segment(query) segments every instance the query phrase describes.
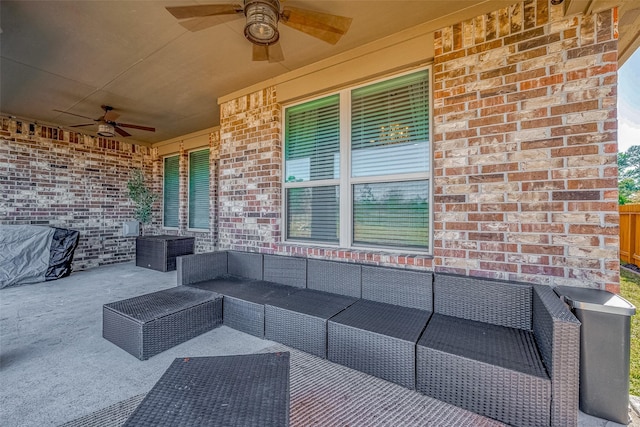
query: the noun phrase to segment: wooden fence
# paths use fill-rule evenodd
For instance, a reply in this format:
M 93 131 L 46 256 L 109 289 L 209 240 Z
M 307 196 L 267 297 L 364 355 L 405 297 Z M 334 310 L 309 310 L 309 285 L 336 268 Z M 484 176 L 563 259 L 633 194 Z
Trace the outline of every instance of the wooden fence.
M 620 257 L 621 261 L 640 266 L 640 204 L 624 205 L 619 207 L 620 221 Z

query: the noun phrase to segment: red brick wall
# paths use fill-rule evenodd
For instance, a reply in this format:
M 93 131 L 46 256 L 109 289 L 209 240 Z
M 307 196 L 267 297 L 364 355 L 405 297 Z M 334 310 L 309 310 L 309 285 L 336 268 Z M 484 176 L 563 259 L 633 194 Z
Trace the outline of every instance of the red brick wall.
M 434 256 L 435 270 L 539 283 L 600 287 L 617 290 L 619 285 L 616 139 L 617 13 L 611 10 L 588 16 L 562 17 L 562 6 L 552 7 L 545 1 L 528 1 L 443 29 L 435 33 L 434 89 Z
M 221 249 L 230 249 L 273 252 L 280 240 L 281 196 L 281 109 L 277 103 L 275 89 L 265 89 L 226 103 L 221 106 L 220 132 L 219 201 L 219 245 Z
M 73 269 L 79 270 L 100 265 L 133 260 L 135 252 L 135 237 L 122 237 L 122 222 L 132 220 L 133 208 L 127 195 L 126 182 L 131 168 L 143 168 L 149 178 L 153 174 L 151 166 L 154 155 L 152 149 L 113 140 L 92 137 L 48 127 L 34 125 L 32 134 L 29 123 L 1 118 L 0 141 L 0 224 L 32 224 L 74 229 L 80 231 L 80 242 L 74 256 Z

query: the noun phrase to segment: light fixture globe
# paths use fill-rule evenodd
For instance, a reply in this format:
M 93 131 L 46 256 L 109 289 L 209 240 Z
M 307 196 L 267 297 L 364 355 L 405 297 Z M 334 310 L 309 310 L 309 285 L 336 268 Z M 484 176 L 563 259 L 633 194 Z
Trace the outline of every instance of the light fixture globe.
M 114 126 L 111 125 L 107 123 L 103 123 L 105 124 L 99 124 L 97 133 L 99 136 L 106 137 L 111 137 L 115 136 L 115 131 Z
M 280 5 L 278 0 L 245 0 L 244 12 L 246 17 L 246 24 L 244 30 L 245 37 L 251 42 L 257 45 L 269 45 L 277 42 L 279 38 L 279 34 L 277 26 L 279 18 Z

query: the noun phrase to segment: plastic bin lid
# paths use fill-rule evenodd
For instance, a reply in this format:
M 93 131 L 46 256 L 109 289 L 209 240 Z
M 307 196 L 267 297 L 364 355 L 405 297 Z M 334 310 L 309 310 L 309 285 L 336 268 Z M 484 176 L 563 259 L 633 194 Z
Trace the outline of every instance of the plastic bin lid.
M 558 295 L 574 309 L 579 309 L 614 314 L 630 316 L 634 315 L 636 311 L 636 307 L 632 304 L 620 296 L 604 290 L 566 286 L 559 286 L 553 289 L 557 295 Z

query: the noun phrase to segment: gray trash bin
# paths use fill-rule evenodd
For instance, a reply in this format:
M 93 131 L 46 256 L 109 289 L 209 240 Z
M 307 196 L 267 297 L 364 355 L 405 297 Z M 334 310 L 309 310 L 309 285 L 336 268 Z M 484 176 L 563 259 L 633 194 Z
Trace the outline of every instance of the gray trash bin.
M 630 337 L 630 319 L 635 313 L 635 307 L 623 298 L 608 291 L 564 286 L 557 286 L 555 291 L 570 307 L 581 323 L 580 364 L 580 408 L 584 413 L 622 424 L 628 424 L 630 420 L 628 415 L 629 395 Z

